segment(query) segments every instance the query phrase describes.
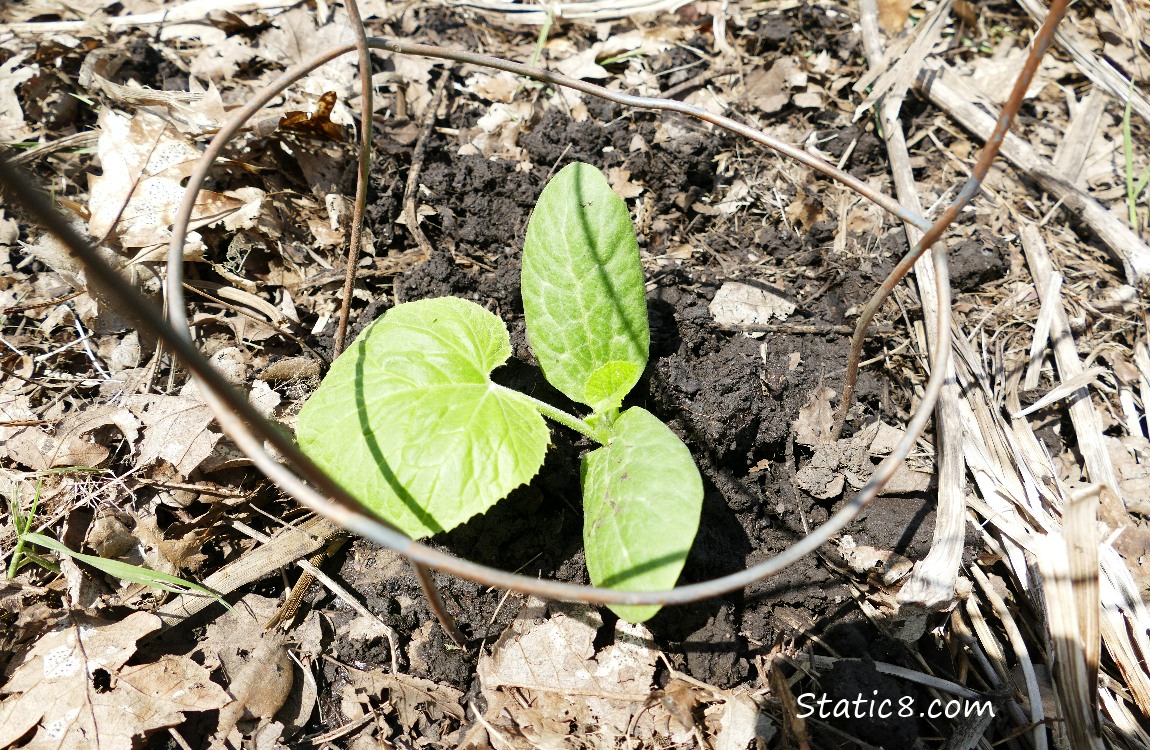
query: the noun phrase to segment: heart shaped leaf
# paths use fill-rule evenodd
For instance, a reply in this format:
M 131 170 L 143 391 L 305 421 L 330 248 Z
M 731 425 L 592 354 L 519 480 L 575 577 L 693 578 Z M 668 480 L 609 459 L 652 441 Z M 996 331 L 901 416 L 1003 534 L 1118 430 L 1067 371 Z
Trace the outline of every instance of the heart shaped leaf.
M 584 503 L 584 540 L 588 570 L 593 584 L 609 588 L 651 591 L 666 590 L 675 586 L 698 529 L 703 496 L 702 480 L 687 447 L 665 424 L 644 409 L 633 407 L 622 413 L 613 423 L 614 436 L 609 444 L 586 455 L 580 468 Z M 612 610 L 629 622 L 642 622 L 658 612 L 659 606 L 611 606 Z
M 367 507 L 415 539 L 451 529 L 488 508 L 539 472 L 550 437 L 543 418 L 526 397 L 492 382 L 489 374 L 508 359 L 511 351 L 507 329 L 498 317 L 469 301 L 456 298 L 436 298 L 398 305 L 364 331 L 349 349 L 334 362 L 327 377 L 298 414 L 297 437 L 303 451 Z
M 529 340 L 548 381 L 569 398 L 600 412 L 618 408 L 624 396 L 634 387 L 646 365 L 650 346 L 643 273 L 634 232 L 625 202 L 612 191 L 601 171 L 590 165 L 575 162 L 562 169 L 544 188 L 527 227 L 523 256 L 521 285 Z

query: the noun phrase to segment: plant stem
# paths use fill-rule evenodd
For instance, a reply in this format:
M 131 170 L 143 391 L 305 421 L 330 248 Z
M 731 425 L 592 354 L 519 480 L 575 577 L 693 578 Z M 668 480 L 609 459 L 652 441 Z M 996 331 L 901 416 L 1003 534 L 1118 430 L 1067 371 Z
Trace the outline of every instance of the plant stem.
M 17 539 L 7 573 L 7 580 L 14 579 L 21 566 L 21 562 L 25 555 L 25 537 L 36 512 L 40 496 L 43 480 L 37 482 L 36 491 L 29 511 L 26 515 L 20 507 L 19 494 L 18 488 L 14 499 L 9 502 L 10 513 L 16 533 Z
M 497 386 L 529 400 L 534 407 L 544 416 L 606 446 L 609 435 L 603 434 L 603 430 L 597 430 L 585 421 L 530 395 L 501 386 Z

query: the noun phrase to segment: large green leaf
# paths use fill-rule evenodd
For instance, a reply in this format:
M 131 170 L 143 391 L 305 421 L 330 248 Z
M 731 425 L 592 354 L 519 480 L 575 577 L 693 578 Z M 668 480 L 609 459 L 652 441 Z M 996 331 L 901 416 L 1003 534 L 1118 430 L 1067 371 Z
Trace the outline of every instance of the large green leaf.
M 529 340 L 548 381 L 569 398 L 601 412 L 618 407 L 641 375 L 648 359 L 649 337 L 643 273 L 630 217 L 624 201 L 613 192 L 601 172 L 588 164 L 572 163 L 560 171 L 542 191 L 527 228 L 523 256 L 521 285 Z
M 634 407 L 622 413 L 614 422 L 615 437 L 607 445 L 586 455 L 580 468 L 584 502 L 584 540 L 588 570 L 594 585 L 620 589 L 656 591 L 674 587 L 698 530 L 703 494 L 702 481 L 688 449 L 668 427 L 644 409 Z M 659 611 L 659 606 L 612 606 L 621 618 L 633 622 L 645 621 Z
M 305 452 L 367 507 L 415 539 L 448 530 L 481 513 L 535 475 L 542 464 L 550 437 L 544 420 L 525 396 L 493 383 L 488 374 L 506 361 L 511 352 L 507 329 L 498 317 L 469 301 L 456 298 L 440 298 L 400 304 L 370 326 L 334 364 L 322 384 L 298 414 L 297 439 Z

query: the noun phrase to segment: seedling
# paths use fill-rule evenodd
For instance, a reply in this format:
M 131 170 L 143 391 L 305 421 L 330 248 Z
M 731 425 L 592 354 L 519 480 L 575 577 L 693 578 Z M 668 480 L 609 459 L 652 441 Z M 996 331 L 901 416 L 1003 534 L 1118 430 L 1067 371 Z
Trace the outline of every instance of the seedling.
M 446 531 L 485 511 L 538 473 L 550 441 L 544 416 L 574 429 L 602 445 L 583 457 L 580 476 L 584 500 L 584 540 L 590 580 L 603 587 L 658 591 L 674 587 L 698 528 L 703 493 L 701 478 L 686 446 L 668 427 L 644 408 L 621 409 L 623 400 L 637 383 L 648 361 L 649 334 L 642 267 L 627 208 L 595 167 L 577 163 L 562 169 L 542 191 L 528 226 L 523 255 L 521 287 L 529 340 L 548 382 L 573 401 L 591 409 L 584 419 L 492 381 L 490 376 L 512 353 L 504 321 L 473 302 L 447 297 L 399 304 L 366 329 L 337 361 L 298 415 L 297 438 L 304 451 L 364 505 L 415 539 Z M 658 606 L 613 606 L 622 618 L 638 622 L 655 615 Z

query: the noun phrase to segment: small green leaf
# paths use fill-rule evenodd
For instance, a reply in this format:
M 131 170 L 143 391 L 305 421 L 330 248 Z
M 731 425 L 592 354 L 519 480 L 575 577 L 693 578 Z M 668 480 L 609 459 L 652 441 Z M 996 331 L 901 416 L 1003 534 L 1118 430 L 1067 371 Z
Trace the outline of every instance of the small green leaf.
M 703 496 L 702 480 L 687 448 L 665 424 L 648 412 L 636 406 L 622 413 L 614 423 L 615 436 L 609 444 L 586 455 L 580 468 L 584 502 L 584 540 L 588 570 L 593 584 L 610 588 L 649 591 L 667 590 L 675 586 L 698 529 Z M 641 622 L 653 616 L 660 608 L 656 606 L 614 606 L 610 608 L 628 622 Z
M 623 398 L 631 389 L 641 375 L 644 368 L 631 362 L 612 361 L 598 368 L 588 377 L 585 388 L 585 396 L 590 405 L 602 404 L 604 408 L 596 408 L 597 413 L 607 408 L 618 408 Z
M 642 373 L 648 359 L 649 337 L 643 273 L 633 229 L 625 202 L 612 191 L 601 171 L 587 164 L 573 163 L 561 170 L 543 190 L 528 225 L 524 247 L 521 284 L 528 335 L 532 347 L 549 382 L 574 401 L 587 405 L 599 412 L 618 407 Z
M 298 414 L 297 437 L 302 449 L 361 503 L 415 539 L 448 530 L 481 513 L 535 475 L 542 464 L 549 440 L 547 425 L 527 397 L 491 382 L 489 373 L 507 360 L 511 352 L 507 328 L 499 318 L 472 302 L 456 298 L 438 298 L 400 304 L 370 326 L 334 363 L 322 384 Z

